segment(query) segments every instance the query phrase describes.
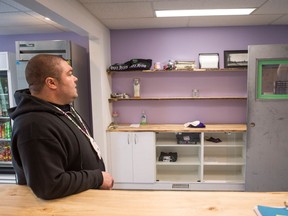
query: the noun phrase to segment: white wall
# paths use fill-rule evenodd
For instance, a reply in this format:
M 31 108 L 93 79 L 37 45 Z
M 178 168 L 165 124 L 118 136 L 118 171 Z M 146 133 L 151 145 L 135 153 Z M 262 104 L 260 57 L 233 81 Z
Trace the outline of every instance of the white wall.
M 106 130 L 111 120 L 109 104 L 108 100 L 111 90 L 106 70 L 111 63 L 110 61 L 111 57 L 110 48 L 110 31 L 84 8 L 80 3 L 74 0 L 15 0 L 15 1 L 32 10 L 44 16 L 48 17 L 52 20 L 78 34 L 82 36 L 87 36 L 89 40 L 90 67 L 92 107 L 92 120 L 94 137 L 100 148 L 105 162 L 107 162 L 107 151 Z

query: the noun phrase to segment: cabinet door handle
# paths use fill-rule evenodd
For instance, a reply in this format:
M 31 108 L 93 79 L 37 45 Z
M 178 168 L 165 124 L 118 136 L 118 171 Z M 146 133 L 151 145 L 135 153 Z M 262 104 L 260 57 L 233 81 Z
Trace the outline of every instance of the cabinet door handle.
M 128 134 L 127 138 L 127 142 L 129 146 L 130 144 L 130 134 Z
M 137 134 L 134 134 L 134 144 L 137 144 Z

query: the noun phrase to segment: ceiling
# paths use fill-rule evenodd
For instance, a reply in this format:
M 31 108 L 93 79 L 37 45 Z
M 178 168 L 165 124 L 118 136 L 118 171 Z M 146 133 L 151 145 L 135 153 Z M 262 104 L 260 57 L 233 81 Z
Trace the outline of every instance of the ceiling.
M 230 26 L 272 25 L 288 25 L 288 0 L 78 0 L 85 8 L 109 29 L 132 29 L 155 28 L 195 27 Z M 53 33 L 69 31 L 68 29 L 52 21 L 45 20 L 43 16 L 34 12 L 18 3 L 12 0 L 0 0 L 0 35 L 26 34 L 45 33 Z M 249 7 L 257 8 L 252 14 L 247 16 L 233 16 L 191 17 L 169 18 L 156 18 L 154 10 L 177 9 L 206 9 L 229 8 L 251 8 Z

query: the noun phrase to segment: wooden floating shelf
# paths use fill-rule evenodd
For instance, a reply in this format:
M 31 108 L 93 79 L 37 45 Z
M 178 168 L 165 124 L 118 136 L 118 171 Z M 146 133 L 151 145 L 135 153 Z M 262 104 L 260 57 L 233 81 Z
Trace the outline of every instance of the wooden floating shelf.
M 142 73 L 158 73 L 158 72 L 162 73 L 166 73 L 189 72 L 239 72 L 243 72 L 247 71 L 247 68 L 224 68 L 220 69 L 203 69 L 185 70 L 140 70 L 122 71 L 113 71 L 107 70 L 107 73 Z
M 247 128 L 246 124 L 204 124 L 207 126 L 204 128 L 188 128 L 183 125 L 185 124 L 151 124 L 141 125 L 138 127 L 133 127 L 132 128 L 130 124 L 120 124 L 116 126 L 111 125 L 111 127 L 108 127 L 107 131 L 114 132 L 157 132 L 161 133 L 170 132 L 176 133 L 177 132 L 192 132 L 190 133 L 197 132 L 211 133 L 220 132 L 246 132 Z
M 110 97 L 109 102 L 126 101 L 135 101 L 160 100 L 247 100 L 247 97 L 245 96 L 222 96 L 217 97 L 213 96 L 215 97 L 156 97 L 138 98 L 111 98 Z

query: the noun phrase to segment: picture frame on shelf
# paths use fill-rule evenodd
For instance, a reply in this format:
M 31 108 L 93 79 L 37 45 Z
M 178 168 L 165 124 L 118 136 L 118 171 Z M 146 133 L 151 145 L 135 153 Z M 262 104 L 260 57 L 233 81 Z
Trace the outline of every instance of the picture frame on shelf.
M 219 53 L 199 53 L 199 68 L 202 69 L 219 69 Z
M 244 68 L 248 66 L 248 50 L 225 50 L 224 53 L 224 68 Z

